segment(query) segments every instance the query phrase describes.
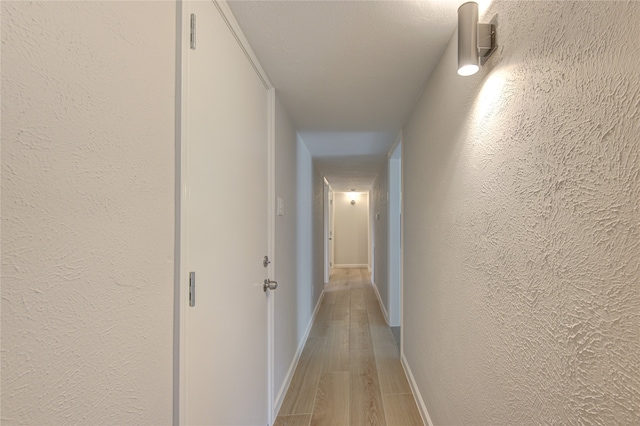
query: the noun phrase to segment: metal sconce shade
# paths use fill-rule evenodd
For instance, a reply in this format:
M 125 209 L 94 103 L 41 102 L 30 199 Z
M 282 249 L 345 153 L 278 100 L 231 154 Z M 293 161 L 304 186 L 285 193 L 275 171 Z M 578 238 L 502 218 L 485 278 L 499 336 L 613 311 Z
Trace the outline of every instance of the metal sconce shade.
M 458 10 L 458 74 L 462 76 L 468 76 L 476 73 L 479 69 L 479 60 L 477 42 L 478 5 L 474 2 L 467 2 L 460 6 Z
M 496 50 L 497 46 L 495 42 L 495 26 L 492 24 L 478 23 L 478 4 L 474 2 L 467 2 L 460 6 L 458 10 L 458 74 L 462 76 L 468 76 L 476 73 L 479 69 L 481 64 L 484 64 L 491 54 Z

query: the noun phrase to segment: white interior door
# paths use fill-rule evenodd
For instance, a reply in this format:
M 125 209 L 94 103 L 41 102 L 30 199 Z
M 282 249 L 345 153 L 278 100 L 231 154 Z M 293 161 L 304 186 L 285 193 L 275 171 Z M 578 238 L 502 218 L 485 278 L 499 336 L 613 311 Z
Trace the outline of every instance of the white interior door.
M 226 22 L 218 6 L 210 1 L 184 2 L 183 77 L 183 166 L 182 227 L 182 280 L 181 327 L 180 420 L 183 425 L 266 425 L 268 421 L 268 309 L 269 293 L 262 290 L 270 268 L 263 266 L 263 258 L 269 251 L 268 230 L 268 140 L 269 124 L 268 91 Z M 195 272 L 195 305 L 191 307 L 187 296 L 188 274 Z M 189 37 L 191 14 L 195 14 L 196 34 L 195 50 L 191 49 Z

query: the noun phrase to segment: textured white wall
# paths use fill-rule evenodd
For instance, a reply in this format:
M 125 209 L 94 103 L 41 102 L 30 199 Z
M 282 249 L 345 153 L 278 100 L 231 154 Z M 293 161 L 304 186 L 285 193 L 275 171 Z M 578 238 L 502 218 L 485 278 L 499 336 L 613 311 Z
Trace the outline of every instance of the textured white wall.
M 298 290 L 296 271 L 296 225 L 297 221 L 296 208 L 297 204 L 296 187 L 296 131 L 287 112 L 276 98 L 275 123 L 275 177 L 276 195 L 284 200 L 284 215 L 275 217 L 275 227 L 276 233 L 275 244 L 275 278 L 278 282 L 278 290 L 272 293 L 275 298 L 275 346 L 274 387 L 276 394 L 280 391 L 289 368 L 298 348 L 297 296 Z
M 170 424 L 172 419 L 172 349 L 174 228 L 175 2 L 2 2 L 2 424 Z
M 456 75 L 456 36 L 452 39 L 404 131 L 405 227 L 404 311 L 405 355 L 434 424 L 640 424 L 640 45 L 637 31 L 640 20 L 640 2 L 494 2 L 484 20 L 498 13 L 499 51 L 477 75 L 466 79 Z
M 335 266 L 346 265 L 367 265 L 369 262 L 369 247 L 368 240 L 369 236 L 368 221 L 369 212 L 368 193 L 358 193 L 355 206 L 350 204 L 349 194 L 344 192 L 336 192 L 334 196 L 335 209 L 334 222 L 335 231 L 334 234 Z

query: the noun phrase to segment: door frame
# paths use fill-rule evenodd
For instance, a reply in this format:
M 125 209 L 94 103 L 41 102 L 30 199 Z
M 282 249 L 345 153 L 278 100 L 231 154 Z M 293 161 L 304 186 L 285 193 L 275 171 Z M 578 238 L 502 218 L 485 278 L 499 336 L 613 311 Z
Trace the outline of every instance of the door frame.
M 402 262 L 403 258 L 402 241 L 402 139 L 400 135 L 389 152 L 388 161 L 388 189 L 389 193 L 388 214 L 388 281 L 389 289 L 388 294 L 389 312 L 389 325 L 393 327 L 402 325 L 402 310 L 401 306 L 402 282 Z
M 324 181 L 324 239 L 325 243 L 324 258 L 324 284 L 327 285 L 330 281 L 331 271 L 333 267 L 333 203 L 333 190 L 325 176 Z
M 176 202 L 175 236 L 174 311 L 173 424 L 185 424 L 186 390 L 185 374 L 186 364 L 184 354 L 186 346 L 186 310 L 182 308 L 188 299 L 189 286 L 184 252 L 186 248 L 186 233 L 182 232 L 186 227 L 186 200 L 189 184 L 185 171 L 188 145 L 188 134 L 185 121 L 188 115 L 187 88 L 187 56 L 190 50 L 189 43 L 190 18 L 188 0 L 177 0 L 176 35 L 176 146 L 175 198 Z M 267 209 L 268 226 L 267 233 L 267 253 L 271 261 L 267 269 L 268 276 L 275 279 L 275 164 L 275 90 L 250 46 L 225 0 L 210 0 L 216 7 L 267 91 L 268 106 L 267 165 L 268 182 Z M 267 424 L 273 424 L 274 420 L 274 309 L 275 292 L 269 292 L 267 302 Z

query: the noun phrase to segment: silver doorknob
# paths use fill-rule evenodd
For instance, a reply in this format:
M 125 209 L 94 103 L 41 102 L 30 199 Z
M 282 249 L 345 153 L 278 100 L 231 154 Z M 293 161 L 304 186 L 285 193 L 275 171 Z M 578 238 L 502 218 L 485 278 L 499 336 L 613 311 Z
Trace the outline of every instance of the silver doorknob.
M 278 285 L 277 281 L 274 281 L 267 278 L 267 279 L 264 280 L 264 283 L 263 288 L 265 293 L 268 289 L 270 290 L 274 290 L 276 289 Z

